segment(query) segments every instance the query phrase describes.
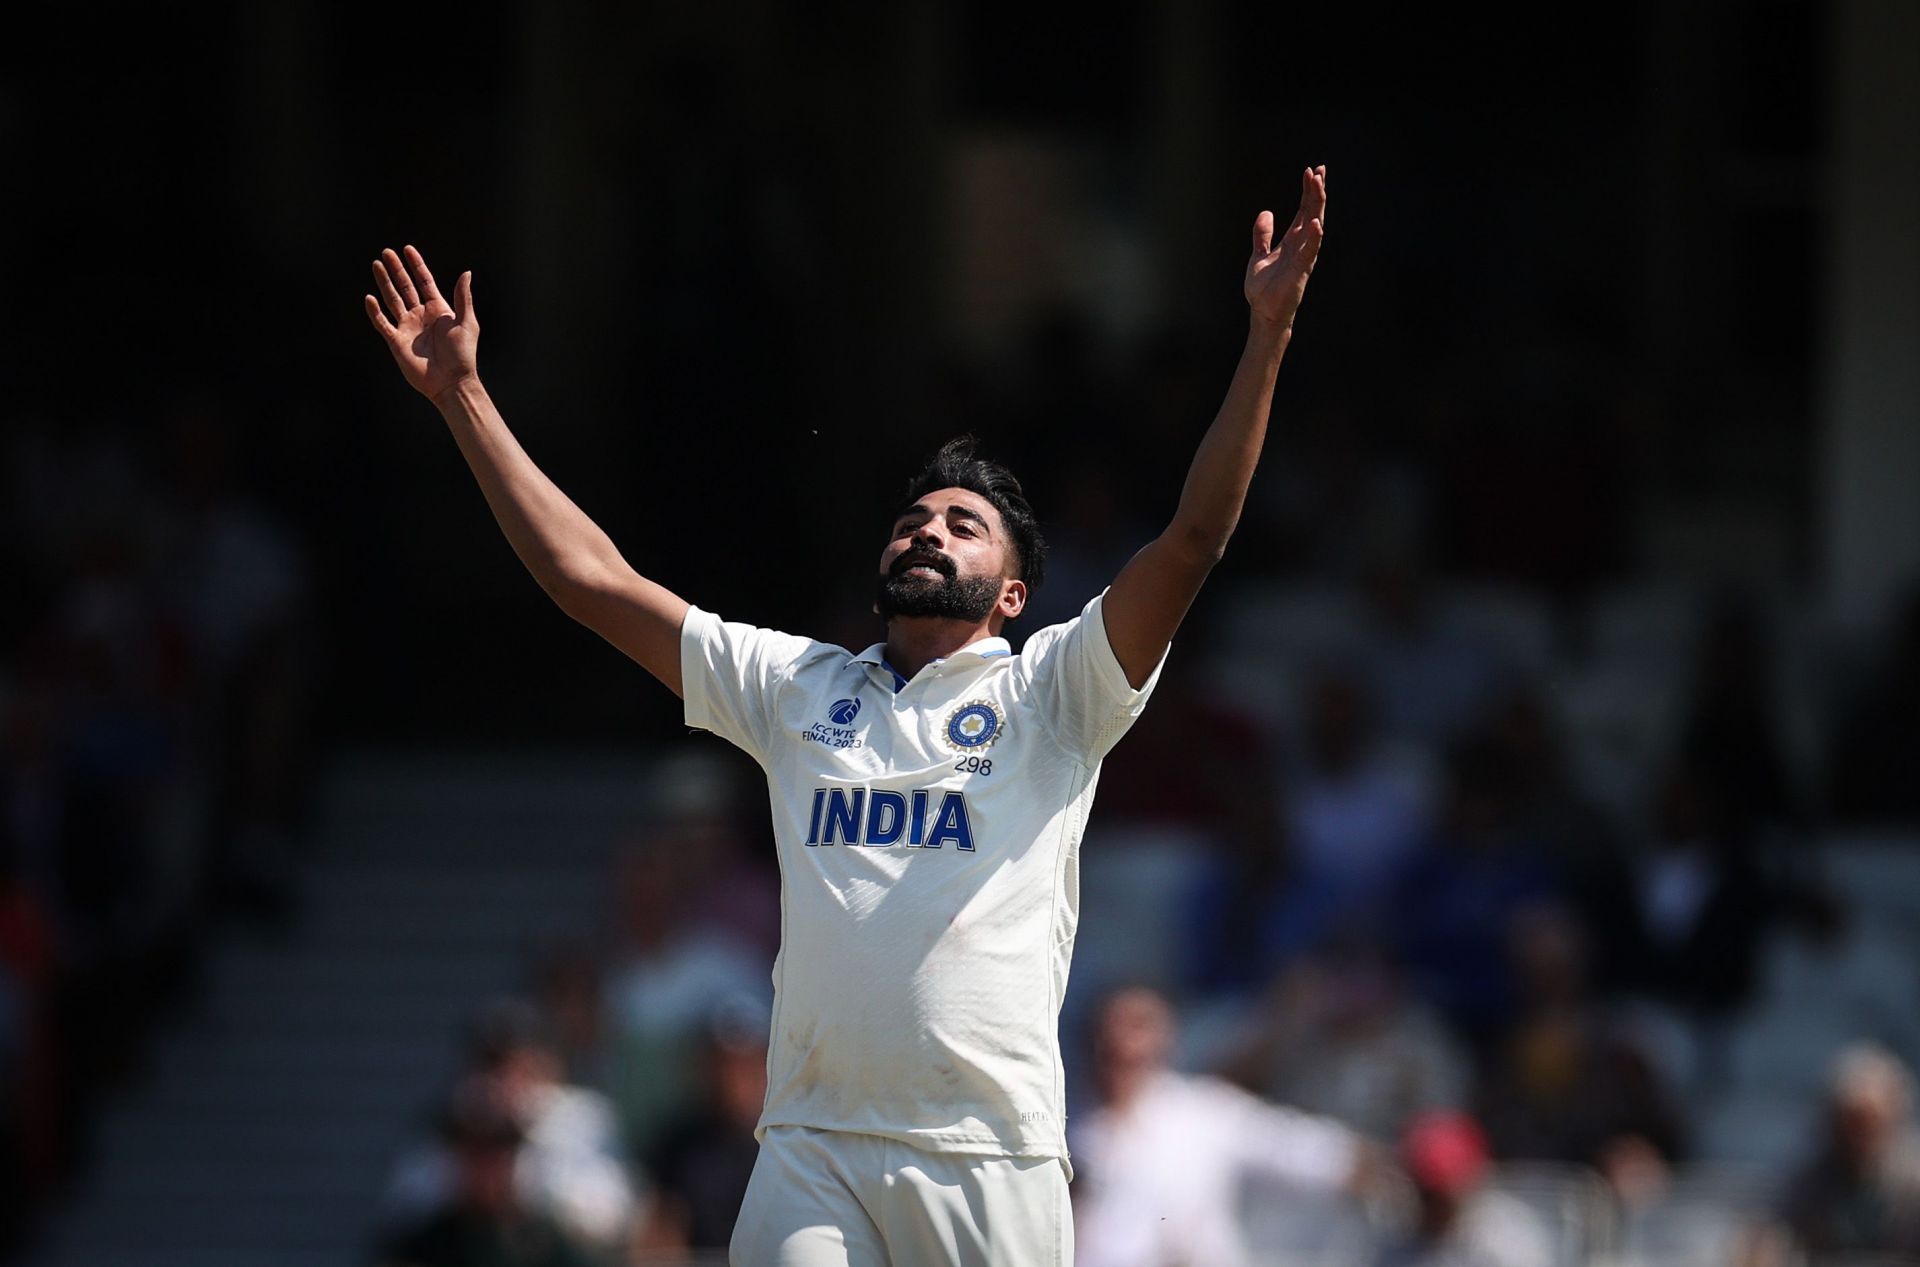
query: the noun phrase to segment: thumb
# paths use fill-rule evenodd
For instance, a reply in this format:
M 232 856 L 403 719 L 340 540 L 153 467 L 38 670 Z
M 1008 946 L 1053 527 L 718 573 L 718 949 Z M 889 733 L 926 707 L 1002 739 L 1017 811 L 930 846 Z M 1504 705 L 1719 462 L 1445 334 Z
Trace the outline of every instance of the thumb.
M 1274 218 L 1271 210 L 1262 210 L 1258 215 L 1253 227 L 1253 253 L 1257 256 L 1263 256 L 1270 253 L 1274 228 Z
M 462 273 L 456 282 L 452 304 L 453 314 L 457 323 L 463 326 L 477 325 L 477 316 L 473 308 L 471 282 L 472 274 L 469 270 Z

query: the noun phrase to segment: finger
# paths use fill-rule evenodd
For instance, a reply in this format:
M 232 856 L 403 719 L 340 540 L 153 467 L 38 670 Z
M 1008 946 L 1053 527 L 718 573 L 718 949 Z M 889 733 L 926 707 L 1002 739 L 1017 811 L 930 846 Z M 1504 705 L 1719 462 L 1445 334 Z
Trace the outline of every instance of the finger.
M 372 294 L 364 295 L 364 306 L 370 321 L 383 337 L 392 338 L 396 333 L 395 328 L 381 308 L 380 303 Z
M 1324 227 L 1322 221 L 1316 218 L 1309 222 L 1300 242 L 1297 258 L 1297 266 L 1302 276 L 1310 274 L 1313 268 L 1324 237 Z
M 390 248 L 383 250 L 383 258 L 396 286 L 408 309 L 420 306 L 420 302 L 413 283 L 399 255 Z
M 441 297 L 434 280 L 421 255 L 415 247 L 408 245 L 404 247 L 405 259 L 413 277 L 419 282 L 421 296 L 428 301 L 439 300 Z
M 1270 253 L 1274 228 L 1274 217 L 1270 210 L 1262 210 L 1256 218 L 1252 236 L 1254 254 L 1260 256 Z
M 1319 219 L 1324 230 L 1326 205 L 1327 201 L 1325 167 L 1322 165 L 1313 169 L 1312 189 L 1307 208 L 1310 217 Z
M 1287 232 L 1289 237 L 1297 235 L 1314 216 L 1318 214 L 1323 205 L 1318 176 L 1314 168 L 1303 168 L 1300 204 Z M 1316 205 L 1317 199 L 1321 205 Z
M 389 313 L 393 322 L 397 324 L 404 316 L 407 309 L 396 288 L 383 258 L 372 263 L 372 269 L 378 292 L 385 301 Z
M 452 302 L 453 314 L 456 320 L 460 325 L 471 328 L 478 325 L 472 302 L 471 281 L 471 270 L 462 273 L 457 280 Z

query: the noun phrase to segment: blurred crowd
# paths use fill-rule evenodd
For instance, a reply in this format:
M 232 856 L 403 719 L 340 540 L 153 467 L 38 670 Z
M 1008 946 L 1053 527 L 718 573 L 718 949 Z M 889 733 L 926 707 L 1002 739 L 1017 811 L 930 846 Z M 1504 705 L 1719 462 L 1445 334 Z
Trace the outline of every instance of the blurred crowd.
M 1178 638 L 1152 707 L 1108 762 L 1082 856 L 1084 920 L 1063 1024 L 1080 1259 L 1091 1266 L 1263 1261 L 1489 1265 L 1593 1261 L 1786 1263 L 1920 1254 L 1920 1164 L 1912 1124 L 1915 926 L 1865 913 L 1859 880 L 1836 874 L 1828 843 L 1849 830 L 1920 839 L 1920 588 L 1866 633 L 1823 629 L 1805 593 L 1658 581 L 1626 546 L 1629 454 L 1602 422 L 1535 437 L 1497 411 L 1472 426 L 1442 409 L 1403 435 L 1310 404 L 1277 436 L 1230 562 Z M 8 605 L 0 716 L 0 1238 L 15 1243 L 80 1170 L 102 1097 L 133 1080 L 223 922 L 297 935 L 299 848 L 307 813 L 319 653 L 311 571 L 297 533 L 251 492 L 231 427 L 216 404 L 179 404 L 146 433 L 22 426 L 9 435 L 5 549 L 25 602 Z M 530 964 L 528 989 L 474 1017 L 461 1073 L 394 1163 L 371 1259 L 386 1264 L 663 1262 L 722 1250 L 754 1161 L 780 903 L 763 797 L 750 765 L 706 738 L 676 748 L 721 778 L 661 760 L 655 818 L 618 854 L 600 934 Z M 1127 402 L 1059 370 L 1087 352 L 1065 334 L 1038 343 L 1033 381 L 954 382 L 954 409 L 1065 443 L 1110 420 L 1116 451 L 1147 451 L 1206 390 L 1192 349 L 1148 349 Z M 1085 461 L 1039 443 L 1023 456 L 1055 546 L 1029 628 L 1072 615 L 1147 535 L 1160 472 Z M 1780 1058 L 1800 1091 L 1752 1078 L 1752 1036 L 1785 947 L 1838 948 L 1870 932 L 1908 972 L 1881 1013 L 1823 1010 Z M 1793 1094 L 1814 1114 L 1785 1137 L 1739 1133 L 1766 1097 Z M 863 646 L 872 623 L 837 591 L 805 632 Z M 1855 990 L 1857 973 L 1814 959 L 1814 994 Z
M 309 569 L 298 535 L 254 494 L 230 421 L 214 401 L 186 401 L 156 412 L 147 430 L 12 420 L 6 433 L 0 545 L 10 582 L 0 666 L 0 1253 L 16 1245 L 83 1167 L 101 1098 L 141 1072 L 157 1028 L 188 997 L 211 930 L 232 919 L 283 930 L 296 907 L 292 868 L 305 818 L 315 654 Z
M 1885 828 L 1912 848 L 1920 822 L 1920 592 L 1873 639 L 1819 669 L 1824 713 L 1803 726 L 1771 611 L 1752 594 L 1688 591 L 1657 614 L 1692 637 L 1654 652 L 1652 675 L 1623 688 L 1609 656 L 1602 603 L 1535 597 L 1526 619 L 1490 620 L 1414 551 L 1367 558 L 1347 586 L 1262 579 L 1218 596 L 1212 616 L 1182 633 L 1151 709 L 1109 760 L 1084 848 L 1081 946 L 1063 1018 L 1079 1261 L 1091 1267 L 1266 1261 L 1499 1267 L 1586 1262 L 1782 1264 L 1920 1259 L 1920 1143 L 1912 1118 L 1913 995 L 1895 999 L 1898 1015 L 1820 1050 L 1792 1137 L 1743 1156 L 1740 1131 L 1703 1115 L 1742 1080 L 1740 1027 L 1756 1012 L 1781 946 L 1821 953 L 1854 937 L 1864 917 L 1828 866 L 1823 842 L 1839 827 Z M 475 1027 L 468 1073 L 393 1178 L 380 1263 L 662 1261 L 723 1251 L 754 1159 L 779 896 L 756 771 L 736 761 L 721 792 L 687 792 L 620 855 L 605 938 L 540 964 L 525 1000 L 500 1002 Z M 1083 479 L 1055 533 L 1064 588 L 1100 583 L 1120 492 Z M 1604 693 L 1671 692 L 1583 712 L 1571 682 L 1600 678 Z M 659 784 L 684 791 L 702 783 L 668 761 Z

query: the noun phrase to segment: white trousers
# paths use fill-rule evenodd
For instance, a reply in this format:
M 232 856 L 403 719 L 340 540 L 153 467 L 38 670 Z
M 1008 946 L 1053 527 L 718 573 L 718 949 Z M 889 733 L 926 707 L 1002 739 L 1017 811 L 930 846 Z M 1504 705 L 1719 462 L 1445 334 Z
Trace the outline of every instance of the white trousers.
M 1073 1230 L 1065 1168 L 1058 1159 L 980 1157 L 932 1152 L 879 1136 L 790 1126 L 770 1126 L 752 1172 L 729 1248 L 733 1267 L 1071 1267 Z

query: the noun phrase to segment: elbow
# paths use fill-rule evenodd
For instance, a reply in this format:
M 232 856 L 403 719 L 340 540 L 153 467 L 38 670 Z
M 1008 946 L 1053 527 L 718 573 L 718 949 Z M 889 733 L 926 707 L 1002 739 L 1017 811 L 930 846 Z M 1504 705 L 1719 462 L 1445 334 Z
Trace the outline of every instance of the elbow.
M 1178 525 L 1172 535 L 1172 543 L 1185 561 L 1202 570 L 1209 570 L 1222 560 L 1232 533 L 1232 525 L 1218 526 L 1192 524 Z
M 587 623 L 587 613 L 592 604 L 596 590 L 590 579 L 561 570 L 557 570 L 536 577 L 542 589 L 555 604 L 571 618 L 582 623 Z

